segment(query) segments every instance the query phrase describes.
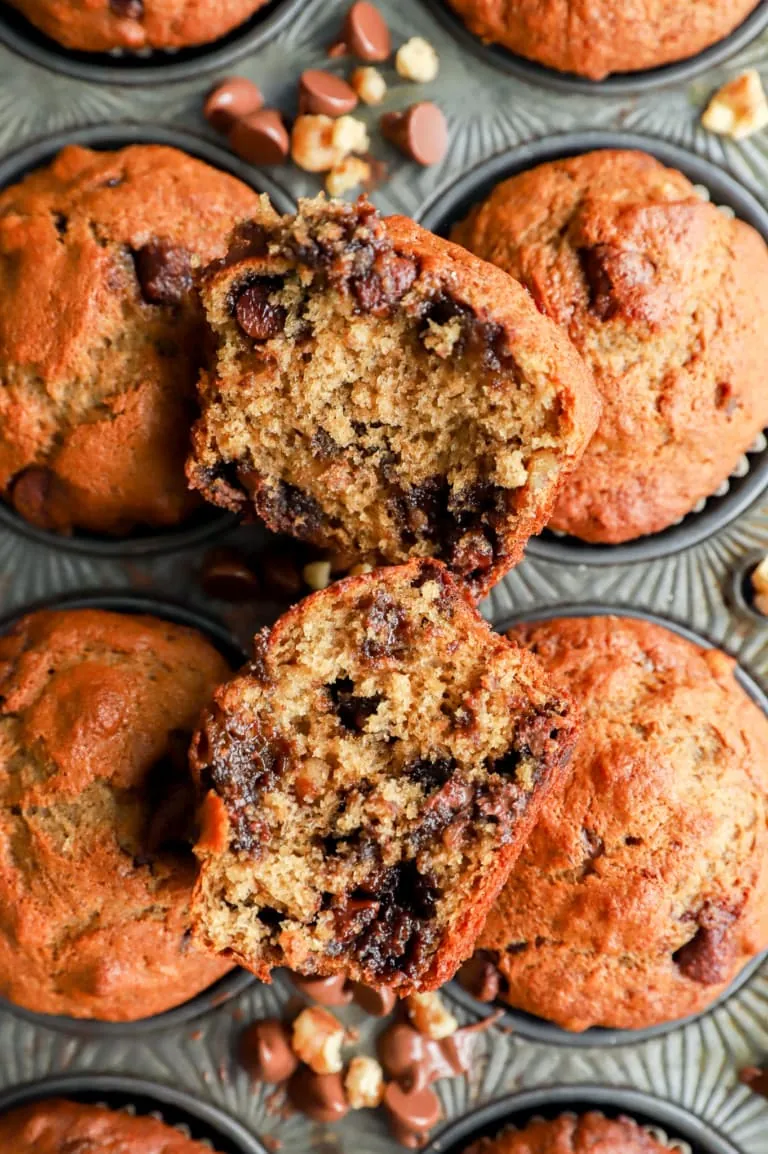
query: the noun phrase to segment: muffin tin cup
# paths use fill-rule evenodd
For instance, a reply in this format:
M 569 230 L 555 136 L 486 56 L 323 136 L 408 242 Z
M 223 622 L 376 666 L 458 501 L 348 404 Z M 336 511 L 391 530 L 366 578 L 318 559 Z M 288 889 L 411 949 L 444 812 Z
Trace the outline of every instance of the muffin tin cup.
M 480 1002 L 462 987 L 458 978 L 447 984 L 444 992 L 468 1011 L 479 1017 L 487 1017 L 502 1009 L 499 1025 L 510 1029 L 517 1036 L 533 1042 L 580 1048 L 611 1048 L 636 1045 L 680 1029 L 707 1016 L 739 992 L 761 968 L 768 957 L 768 950 L 746 964 L 727 989 L 709 1006 L 700 1013 L 639 1029 L 625 1029 L 593 1027 L 581 1032 L 569 1031 L 550 1021 L 511 1007 L 500 1000 L 490 1003 Z M 610 605 L 587 603 L 555 605 L 514 615 L 494 623 L 493 628 L 502 635 L 515 625 L 559 618 L 606 616 L 619 616 L 643 620 L 662 627 L 703 648 L 714 648 L 712 642 L 690 628 L 656 614 L 622 605 Z M 762 711 L 768 715 L 768 695 L 743 667 L 736 665 L 735 677 L 741 687 Z
M 486 63 L 532 85 L 548 88 L 557 93 L 604 97 L 626 97 L 689 81 L 700 74 L 725 62 L 747 46 L 768 27 L 768 6 L 761 2 L 731 34 L 696 55 L 683 60 L 632 73 L 616 73 L 600 81 L 557 70 L 531 60 L 497 44 L 485 43 L 471 32 L 446 0 L 422 0 L 462 46 L 472 52 Z
M 103 1074 L 71 1074 L 52 1077 L 10 1088 L 0 1093 L 0 1115 L 34 1103 L 57 1098 L 88 1104 L 104 1105 L 113 1110 L 151 1116 L 174 1128 L 179 1128 L 192 1139 L 211 1145 L 218 1154 L 267 1154 L 266 1148 L 242 1124 L 219 1108 L 188 1092 L 163 1084 L 132 1077 Z
M 62 148 L 70 144 L 101 150 L 119 149 L 134 144 L 148 144 L 174 147 L 240 180 L 258 192 L 267 194 L 279 212 L 290 212 L 295 207 L 291 198 L 265 174 L 240 160 L 232 153 L 191 133 L 167 127 L 125 123 L 90 126 L 45 137 L 0 160 L 0 190 L 16 183 L 30 172 L 48 164 Z M 40 545 L 102 559 L 136 558 L 197 548 L 221 536 L 238 522 L 235 516 L 206 505 L 190 519 L 176 527 L 151 531 L 140 531 L 123 538 L 77 532 L 68 537 L 29 524 L 4 501 L 0 499 L 0 523 Z
M 95 53 L 67 49 L 38 29 L 19 13 L 4 4 L 0 7 L 0 42 L 19 55 L 52 71 L 90 83 L 126 86 L 157 85 L 197 79 L 203 75 L 229 67 L 246 55 L 259 51 L 295 20 L 306 5 L 306 0 L 272 0 L 265 8 L 221 38 L 208 44 L 174 50 L 152 49 L 135 52 L 120 50 L 113 53 Z
M 610 1118 L 623 1115 L 652 1131 L 660 1129 L 672 1149 L 679 1149 L 683 1142 L 693 1154 L 740 1154 L 730 1141 L 682 1107 L 648 1094 L 628 1088 L 586 1084 L 574 1084 L 540 1088 L 506 1096 L 465 1115 L 450 1125 L 441 1129 L 426 1147 L 423 1154 L 463 1154 L 469 1145 L 483 1137 L 494 1137 L 508 1127 L 521 1128 L 535 1118 L 553 1119 L 565 1113 L 599 1112 Z
M 237 967 L 209 987 L 180 1005 L 150 1017 L 128 1022 L 117 1022 L 42 1013 L 28 1009 L 0 996 L 0 1009 L 36 1025 L 84 1038 L 122 1038 L 143 1035 L 184 1025 L 239 996 L 257 980 L 252 974 Z M 70 594 L 37 602 L 0 617 L 0 635 L 4 634 L 21 618 L 32 612 L 46 610 L 96 609 L 133 615 L 146 614 L 197 630 L 211 641 L 235 670 L 247 660 L 247 655 L 220 622 L 185 605 L 130 591 Z
M 746 187 L 708 160 L 674 144 L 638 134 L 591 130 L 550 136 L 495 155 L 437 192 L 420 213 L 420 224 L 441 235 L 447 235 L 452 225 L 465 218 L 471 207 L 484 199 L 499 182 L 538 165 L 596 150 L 619 149 L 646 151 L 664 164 L 682 172 L 692 183 L 707 188 L 713 204 L 733 210 L 735 216 L 751 224 L 768 242 L 768 210 Z M 529 557 L 553 562 L 607 566 L 643 562 L 665 557 L 699 544 L 731 523 L 763 495 L 768 485 L 768 449 L 761 447 L 759 451 L 746 454 L 749 468 L 743 476 L 733 475 L 728 479 L 728 492 L 708 497 L 700 511 L 687 513 L 680 522 L 659 532 L 617 545 L 592 544 L 547 530 L 528 542 L 526 553 Z

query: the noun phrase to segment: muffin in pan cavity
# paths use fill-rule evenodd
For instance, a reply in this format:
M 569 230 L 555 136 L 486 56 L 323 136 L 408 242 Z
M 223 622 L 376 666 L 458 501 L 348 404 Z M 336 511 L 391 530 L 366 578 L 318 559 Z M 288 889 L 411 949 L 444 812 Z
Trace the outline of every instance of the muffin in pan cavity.
M 578 133 L 535 143 L 490 160 L 430 205 L 423 220 L 521 279 L 543 311 L 561 324 L 592 367 L 603 402 L 602 420 L 581 464 L 563 486 L 546 536 L 530 545 L 532 554 L 602 564 L 647 559 L 696 543 L 743 511 L 764 489 L 768 475 L 763 428 L 768 422 L 768 401 L 762 381 L 762 316 L 768 300 L 768 217 L 762 206 L 741 186 L 707 162 L 671 145 L 628 134 Z
M 192 284 L 201 265 L 223 254 L 233 224 L 257 209 L 259 193 L 236 177 L 253 175 L 222 151 L 174 130 L 124 126 L 87 129 L 44 140 L 7 159 L 0 167 L 0 278 L 6 289 L 6 305 L 0 312 L 0 483 L 2 520 L 42 541 L 100 554 L 142 553 L 193 544 L 221 527 L 188 489 L 182 468 L 195 406 L 196 379 L 204 354 L 203 320 Z
M 8 1009 L 48 1026 L 95 1034 L 158 1028 L 191 1018 L 242 988 L 246 979 L 226 962 L 206 956 L 190 940 L 189 906 L 196 870 L 190 846 L 194 837 L 195 793 L 187 764 L 187 746 L 200 712 L 242 656 L 223 630 L 182 608 L 135 596 L 110 595 L 67 599 L 2 623 L 0 642 L 0 755 L 5 783 L 0 801 L 0 989 Z
M 711 1008 L 768 946 L 768 722 L 763 695 L 724 653 L 677 629 L 635 614 L 612 615 L 587 607 L 566 609 L 563 617 L 532 614 L 507 635 L 531 650 L 582 712 L 582 728 L 564 790 L 552 797 L 485 924 L 472 967 L 464 971 L 463 982 L 472 990 L 482 972 L 502 1002 L 571 1032 L 589 1031 L 584 1043 L 628 1042 Z M 594 1026 L 626 1032 L 606 1036 Z

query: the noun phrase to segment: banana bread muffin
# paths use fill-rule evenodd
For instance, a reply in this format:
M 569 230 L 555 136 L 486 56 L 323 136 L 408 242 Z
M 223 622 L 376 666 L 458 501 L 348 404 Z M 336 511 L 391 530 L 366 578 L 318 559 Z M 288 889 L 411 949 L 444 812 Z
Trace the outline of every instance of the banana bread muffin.
M 258 196 L 238 181 L 172 148 L 138 145 L 114 153 L 67 146 L 49 166 L 0 193 L 0 495 L 33 525 L 67 534 L 79 529 L 121 536 L 139 526 L 173 526 L 182 520 L 196 503 L 186 487 L 183 464 L 195 408 L 195 384 L 202 356 L 202 315 L 191 285 L 196 266 L 222 254 L 235 221 L 253 212 Z
M 110 1110 L 101 1106 L 53 1099 L 18 1108 L 0 1117 L 0 1148 L 8 1154 L 75 1154 L 79 1151 L 96 1151 L 100 1154 L 212 1154 L 210 1145 L 191 1140 L 179 1131 L 154 1118 Z
M 579 1116 L 568 1113 L 552 1120 L 534 1119 L 521 1130 L 511 1129 L 494 1138 L 483 1138 L 469 1147 L 464 1154 L 669 1154 L 670 1147 L 663 1144 L 631 1119 L 622 1116 L 611 1120 L 596 1111 Z
M 563 326 L 592 369 L 603 400 L 602 421 L 577 471 L 563 488 L 550 526 L 591 542 L 618 543 L 662 530 L 680 519 L 727 479 L 768 421 L 768 394 L 764 378 L 764 318 L 768 310 L 768 249 L 762 237 L 748 224 L 729 218 L 701 199 L 687 178 L 641 152 L 600 151 L 543 165 L 505 181 L 454 230 L 454 239 L 517 277 L 528 287 L 542 311 Z
M 575 739 L 575 724 L 568 698 L 554 694 L 533 657 L 490 631 L 462 585 L 440 563 L 427 559 L 346 579 L 306 599 L 258 637 L 253 664 L 219 691 L 192 744 L 192 764 L 205 794 L 199 854 L 202 868 L 193 903 L 193 920 L 203 945 L 238 960 L 266 981 L 277 965 L 308 975 L 342 973 L 371 985 L 397 987 L 400 993 L 435 988 L 450 977 L 467 954 L 549 790 L 561 779 Z
M 6 0 L 36 27 L 66 48 L 88 52 L 106 52 L 118 49 L 134 52 L 143 49 L 177 49 L 205 44 L 224 36 L 243 23 L 266 4 L 269 0 Z
M 229 509 L 256 512 L 273 529 L 349 555 L 398 564 L 414 556 L 438 556 L 482 595 L 520 558 L 526 541 L 544 525 L 562 480 L 580 458 L 597 422 L 597 402 L 590 376 L 566 338 L 536 310 L 529 297 L 512 279 L 401 217 L 382 220 L 368 202 L 347 203 L 304 200 L 296 217 L 278 217 L 265 202 L 259 215 L 239 232 L 226 262 L 208 271 L 201 286 L 204 304 L 217 344 L 214 369 L 201 379 L 202 416 L 195 428 L 188 478 L 208 499 Z
M 514 628 L 510 638 L 529 647 L 585 714 L 566 787 L 551 798 L 487 922 L 478 946 L 492 952 L 507 986 L 501 997 L 513 1006 L 578 1032 L 592 1026 L 641 1028 L 699 1013 L 717 999 L 746 963 L 768 945 L 768 720 L 737 683 L 732 659 L 716 649 L 704 650 L 659 626 L 641 620 L 601 617 L 552 620 Z
M 499 44 L 517 54 L 554 69 L 600 81 L 612 73 L 625 73 L 654 68 L 693 56 L 729 35 L 757 6 L 757 0 L 592 0 L 588 3 L 572 3 L 561 0 L 447 0 L 454 10 L 462 17 L 469 30 L 487 42 Z
M 201 709 L 230 670 L 218 652 L 197 632 L 153 618 L 90 610 L 41 611 L 23 618 L 0 644 L 0 994 L 34 1012 L 124 1022 L 154 1015 L 182 1003 L 213 983 L 229 968 L 227 963 L 199 952 L 189 937 L 189 904 L 196 871 L 190 843 L 194 838 L 194 793 L 185 754 Z

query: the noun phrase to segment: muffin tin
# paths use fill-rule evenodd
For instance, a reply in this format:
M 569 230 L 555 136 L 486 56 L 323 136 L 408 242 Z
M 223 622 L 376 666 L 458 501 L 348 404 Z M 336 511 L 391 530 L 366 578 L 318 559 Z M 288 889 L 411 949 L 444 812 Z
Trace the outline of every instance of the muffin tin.
M 426 171 L 406 163 L 375 137 L 375 151 L 391 163 L 390 179 L 374 195 L 381 208 L 428 219 L 457 185 L 476 196 L 478 166 L 498 155 L 488 179 L 526 154 L 514 151 L 535 138 L 550 138 L 542 147 L 576 151 L 594 144 L 582 134 L 586 127 L 610 134 L 610 145 L 633 144 L 627 133 L 639 134 L 648 148 L 710 188 L 716 203 L 730 204 L 764 228 L 768 183 L 768 134 L 738 145 L 704 134 L 698 115 L 709 92 L 741 67 L 758 66 L 768 81 L 768 36 L 752 39 L 768 22 L 768 4 L 762 4 L 748 26 L 704 61 L 706 67 L 740 49 L 727 65 L 685 83 L 699 59 L 674 77 L 665 69 L 663 91 L 643 91 L 645 76 L 632 99 L 613 81 L 563 93 L 551 87 L 551 76 L 504 73 L 476 43 L 471 48 L 421 0 L 377 0 L 390 19 L 395 45 L 412 35 L 425 35 L 441 56 L 441 75 L 428 89 L 393 83 L 386 111 L 429 97 L 444 106 L 452 142 L 444 163 Z M 512 1115 L 505 1096 L 523 1091 L 533 1111 L 583 1102 L 648 1118 L 690 1142 L 697 1154 L 766 1154 L 768 1102 L 739 1084 L 736 1071 L 768 1054 L 768 965 L 757 965 L 723 1003 L 695 1020 L 613 1040 L 600 1033 L 572 1036 L 537 1023 L 508 1020 L 478 1036 L 478 1057 L 468 1077 L 436 1083 L 448 1126 L 485 1102 L 493 1102 L 489 1125 Z M 306 66 L 324 67 L 326 47 L 338 32 L 348 0 L 285 0 L 267 11 L 282 21 L 236 59 L 203 50 L 180 79 L 175 55 L 126 67 L 118 60 L 88 62 L 105 71 L 83 78 L 78 60 L 54 50 L 36 64 L 27 45 L 10 49 L 6 23 L 0 46 L 0 173 L 6 181 L 24 167 L 43 162 L 65 139 L 106 145 L 141 139 L 177 144 L 269 190 L 281 207 L 319 187 L 319 181 L 290 167 L 257 173 L 228 155 L 201 117 L 202 97 L 222 67 L 257 80 L 269 100 L 292 111 L 297 75 Z M 398 1149 L 376 1112 L 353 1112 L 336 1127 L 317 1126 L 300 1116 L 282 1118 L 269 1089 L 255 1087 L 234 1058 L 238 1029 L 254 1018 L 278 1013 L 293 995 L 289 983 L 280 975 L 271 987 L 254 981 L 222 1006 L 204 1005 L 195 1021 L 164 1020 L 149 1031 L 80 1031 L 66 1022 L 44 1023 L 0 1008 L 0 1086 L 14 1086 L 54 1075 L 76 1074 L 81 1088 L 98 1095 L 97 1075 L 142 1077 L 191 1094 L 199 1106 L 217 1105 L 270 1146 L 275 1139 L 293 1154 L 394 1154 Z M 737 601 L 734 584 L 768 547 L 768 509 L 761 455 L 754 460 L 736 508 L 729 493 L 727 515 L 716 499 L 692 519 L 696 533 L 675 531 L 669 547 L 637 558 L 610 548 L 603 563 L 591 564 L 568 541 L 533 542 L 525 561 L 495 588 L 482 609 L 499 626 L 527 611 L 554 614 L 566 607 L 655 614 L 731 651 L 762 692 L 768 688 L 768 629 Z M 131 589 L 220 618 L 242 645 L 278 607 L 213 603 L 203 595 L 198 574 L 214 531 L 186 538 L 182 530 L 152 541 L 150 548 L 65 540 L 31 531 L 0 509 L 0 613 L 14 613 L 40 599 Z M 270 549 L 269 539 L 246 526 L 232 531 L 218 523 L 215 540 Z M 381 1024 L 350 1007 L 342 1015 L 361 1033 L 360 1046 L 369 1048 Z M 460 1020 L 476 1018 L 479 1008 L 456 998 L 448 992 Z M 447 1128 L 436 1135 L 435 1154 L 454 1154 Z M 374 123 L 377 109 L 361 113 Z M 691 1137 L 683 1126 L 693 1114 Z M 328 65 L 341 73 L 344 61 Z

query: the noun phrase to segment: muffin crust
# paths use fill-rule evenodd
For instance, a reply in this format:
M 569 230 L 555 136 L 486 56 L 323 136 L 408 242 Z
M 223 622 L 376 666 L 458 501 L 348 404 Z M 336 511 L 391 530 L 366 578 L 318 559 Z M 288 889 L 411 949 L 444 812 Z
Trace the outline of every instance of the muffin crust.
M 101 1154 L 211 1154 L 211 1146 L 187 1138 L 177 1130 L 152 1117 L 133 1115 L 93 1105 L 54 1099 L 18 1108 L 0 1117 L 0 1147 L 9 1154 L 74 1154 L 78 1151 L 97 1151 Z
M 668 1154 L 669 1149 L 633 1120 L 623 1116 L 609 1119 L 597 1112 L 590 1112 L 580 1117 L 569 1113 L 552 1120 L 534 1119 L 521 1130 L 511 1129 L 494 1138 L 484 1138 L 469 1147 L 464 1154 Z

